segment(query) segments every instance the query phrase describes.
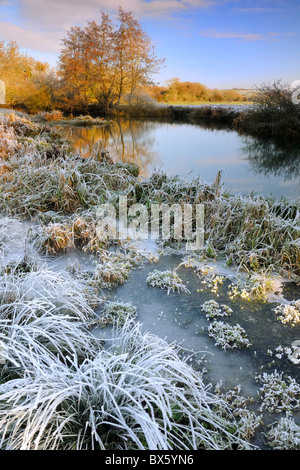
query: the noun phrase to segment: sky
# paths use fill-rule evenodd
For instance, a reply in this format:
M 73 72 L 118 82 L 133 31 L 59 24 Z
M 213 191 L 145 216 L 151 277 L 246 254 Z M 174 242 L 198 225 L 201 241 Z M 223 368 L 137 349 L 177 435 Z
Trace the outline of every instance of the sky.
M 0 41 L 15 41 L 21 49 L 36 58 L 56 66 L 61 48 L 61 42 L 72 25 L 84 26 L 89 20 L 100 20 L 101 10 L 114 18 L 119 6 L 133 14 L 139 21 L 155 47 L 157 56 L 166 58 L 164 66 L 153 78 L 155 82 L 164 85 L 168 80 L 176 77 L 183 81 L 201 82 L 210 88 L 250 88 L 279 80 L 289 83 L 300 79 L 299 57 L 300 43 L 300 0 L 105 0 L 0 0 Z

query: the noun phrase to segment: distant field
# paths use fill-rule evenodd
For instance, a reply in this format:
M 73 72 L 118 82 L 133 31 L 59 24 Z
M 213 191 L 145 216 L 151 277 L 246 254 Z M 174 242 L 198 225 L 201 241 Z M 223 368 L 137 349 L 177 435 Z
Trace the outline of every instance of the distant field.
M 165 104 L 172 105 L 188 105 L 192 106 L 209 105 L 229 105 L 233 106 L 238 105 L 243 105 L 252 104 L 251 101 L 247 101 L 255 94 L 255 90 L 251 89 L 234 89 L 231 91 L 234 91 L 240 94 L 244 99 L 243 101 L 214 101 L 216 102 L 208 101 L 197 101 L 199 102 L 194 101 L 190 102 L 191 101 L 169 101 Z M 220 90 L 220 92 L 225 91 L 229 91 L 224 89 L 225 90 Z
M 251 98 L 256 92 L 255 90 L 251 89 L 234 89 L 233 91 L 237 92 L 238 93 L 248 99 L 249 98 Z
M 200 106 L 221 105 L 235 106 L 242 105 L 250 105 L 253 104 L 249 101 L 236 101 L 232 102 L 222 101 L 223 102 L 200 101 L 196 102 L 196 101 L 191 102 L 185 101 L 180 101 L 182 102 L 176 101 L 170 101 L 166 103 L 161 103 L 159 104 L 174 105 L 179 105 L 196 106 Z

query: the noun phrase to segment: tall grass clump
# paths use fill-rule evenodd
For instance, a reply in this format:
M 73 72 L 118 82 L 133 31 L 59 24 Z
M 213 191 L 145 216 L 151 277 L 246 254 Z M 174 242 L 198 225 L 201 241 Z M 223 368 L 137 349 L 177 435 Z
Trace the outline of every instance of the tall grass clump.
M 60 354 L 66 353 L 71 354 L 75 353 L 85 355 L 92 347 L 93 339 L 88 332 L 90 325 L 96 318 L 94 311 L 89 303 L 89 297 L 84 286 L 80 282 L 73 279 L 66 273 L 57 274 L 45 268 L 42 268 L 27 272 L 12 270 L 7 274 L 5 270 L 0 277 L 0 326 L 2 341 L 10 346 L 12 340 L 29 347 L 30 343 L 47 345 L 47 348 Z
M 300 206 L 298 201 L 291 201 L 285 200 L 277 201 L 270 197 L 266 198 L 258 195 L 250 195 L 248 196 L 236 196 L 228 198 L 220 197 L 215 205 L 209 202 L 206 205 L 206 237 L 212 247 L 226 254 L 227 260 L 235 265 L 255 271 L 275 271 L 291 277 L 300 278 L 300 227 L 298 214 Z
M 252 448 L 247 442 L 237 435 L 237 422 L 229 420 L 212 411 L 213 406 L 220 402 L 219 398 L 209 393 L 194 370 L 179 358 L 176 349 L 154 336 L 141 333 L 140 326 L 130 324 L 117 331 L 110 347 L 103 349 L 80 362 L 76 356 L 68 358 L 68 363 L 45 351 L 42 355 L 28 350 L 24 375 L 0 384 L 0 447 L 4 449 L 39 450 L 53 449 L 70 450 L 103 450 L 150 449 L 154 450 L 191 449 L 213 449 Z M 13 360 L 7 352 L 7 360 Z

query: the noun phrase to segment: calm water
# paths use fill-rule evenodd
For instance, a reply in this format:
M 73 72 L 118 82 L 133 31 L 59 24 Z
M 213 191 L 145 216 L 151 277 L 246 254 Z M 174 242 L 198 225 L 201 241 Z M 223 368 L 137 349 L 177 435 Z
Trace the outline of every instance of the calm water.
M 223 169 L 223 180 L 224 188 L 235 194 L 240 193 L 258 192 L 265 195 L 271 194 L 277 198 L 284 196 L 294 199 L 300 197 L 300 147 L 275 146 L 267 142 L 261 142 L 255 139 L 244 137 L 231 130 L 211 128 L 205 125 L 121 119 L 113 124 L 103 127 L 77 128 L 63 127 L 59 128 L 61 133 L 71 139 L 79 151 L 88 155 L 95 144 L 100 141 L 102 148 L 108 150 L 114 161 L 135 162 L 140 165 L 142 175 L 147 177 L 156 169 L 161 169 L 169 175 L 178 175 L 189 178 L 198 174 L 206 182 L 213 181 L 219 169 Z
M 163 290 L 149 286 L 146 280 L 149 273 L 155 269 L 162 271 L 175 268 L 181 263 L 181 257 L 176 255 L 162 256 L 158 263 L 146 265 L 142 268 L 132 272 L 128 281 L 121 286 L 110 291 L 110 299 L 114 301 L 130 302 L 138 308 L 137 321 L 141 323 L 143 331 L 148 331 L 164 339 L 169 343 L 176 341 L 187 351 L 187 355 L 193 354 L 193 367 L 202 369 L 204 364 L 207 370 L 205 380 L 215 384 L 221 380 L 227 389 L 233 388 L 242 383 L 243 393 L 251 395 L 256 394 L 257 388 L 254 378 L 256 374 L 262 371 L 270 373 L 276 369 L 292 376 L 299 381 L 300 375 L 300 367 L 293 364 L 285 357 L 279 359 L 274 356 L 270 358 L 267 353 L 268 349 L 272 351 L 280 345 L 284 347 L 290 347 L 292 343 L 300 337 L 300 326 L 293 327 L 281 324 L 272 309 L 278 305 L 278 301 L 266 302 L 262 300 L 231 300 L 228 296 L 228 287 L 234 277 L 234 272 L 218 264 L 218 269 L 225 277 L 224 283 L 218 290 L 218 295 L 214 294 L 200 282 L 194 269 L 182 267 L 177 270 L 178 274 L 188 288 L 191 293 L 172 293 L 168 294 Z M 224 319 L 216 318 L 232 325 L 240 324 L 245 330 L 252 345 L 250 349 L 223 350 L 214 344 L 214 340 L 207 335 L 207 328 L 209 324 L 200 306 L 207 300 L 214 300 L 221 304 L 225 304 L 231 307 L 233 311 L 232 315 Z M 283 287 L 282 294 L 283 298 L 289 298 L 285 291 L 291 289 L 290 298 L 294 300 L 299 298 L 299 287 L 287 282 Z M 99 336 L 106 337 L 101 327 L 98 332 Z M 207 362 L 200 362 L 204 354 Z M 199 287 L 204 289 L 199 293 Z

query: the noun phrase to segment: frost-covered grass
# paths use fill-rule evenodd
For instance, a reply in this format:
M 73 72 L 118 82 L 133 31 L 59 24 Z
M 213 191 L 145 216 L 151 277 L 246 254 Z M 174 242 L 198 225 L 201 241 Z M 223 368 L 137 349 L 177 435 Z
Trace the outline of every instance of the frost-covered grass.
M 99 287 L 109 287 L 121 285 L 128 280 L 131 270 L 138 266 L 141 266 L 145 261 L 153 262 L 157 259 L 147 252 L 141 253 L 133 248 L 126 250 L 121 248 L 115 251 L 109 251 L 103 250 L 99 253 L 100 257 L 98 262 L 92 275 L 91 282 Z
M 267 434 L 267 439 L 270 446 L 273 450 L 300 450 L 300 426 L 296 424 L 295 420 L 290 417 L 283 417 L 271 427 Z
M 147 282 L 150 286 L 154 287 L 158 287 L 158 288 L 167 290 L 167 293 L 174 292 L 181 292 L 181 291 L 189 293 L 189 291 L 186 287 L 183 282 L 178 275 L 175 270 L 170 270 L 162 271 L 154 270 L 148 274 L 147 278 Z
M 108 325 L 118 324 L 119 326 L 129 322 L 135 319 L 137 310 L 135 306 L 134 306 L 129 302 L 123 303 L 125 302 L 116 302 L 108 301 L 104 306 L 98 322 L 101 327 L 104 327 Z
M 25 271 L 17 269 L 2 272 L 0 276 L 0 340 L 11 359 L 6 362 L 2 370 L 3 375 L 0 381 L 14 376 L 18 373 L 22 374 L 23 364 L 30 359 L 30 353 L 43 356 L 43 349 L 64 358 L 75 354 L 79 357 L 84 357 L 93 349 L 94 340 L 89 331 L 89 326 L 96 316 L 89 304 L 83 286 L 69 277 L 66 273 L 60 275 L 44 268 L 32 271 Z
M 135 308 L 128 304 L 107 302 L 104 312 L 106 320 L 114 323 L 114 335 L 104 348 L 101 340 L 92 335 L 89 329 L 99 321 L 90 305 L 85 284 L 73 278 L 65 272 L 57 273 L 45 268 L 36 268 L 25 272 L 15 269 L 10 271 L 2 270 L 0 276 L 0 448 L 13 450 L 64 449 L 80 450 L 89 449 L 160 449 L 164 450 L 181 449 L 216 449 L 247 448 L 251 447 L 240 428 L 238 421 L 227 409 L 226 417 L 215 411 L 214 407 L 221 404 L 221 399 L 213 394 L 204 386 L 201 376 L 179 356 L 179 348 L 164 341 L 153 335 L 142 333 L 139 325 L 133 322 Z
M 274 308 L 274 312 L 278 315 L 278 320 L 279 320 L 284 324 L 288 324 L 292 326 L 297 326 L 300 322 L 300 300 L 295 300 L 297 301 L 292 301 L 288 304 L 285 305 L 281 304 Z
M 255 434 L 258 429 L 262 426 L 263 422 L 262 416 L 253 411 L 249 409 L 254 400 L 248 397 L 246 398 L 241 395 L 241 385 L 237 386 L 236 388 L 232 390 L 222 391 L 222 381 L 217 384 L 216 389 L 216 393 L 223 400 L 215 406 L 218 409 L 226 415 L 226 408 L 224 408 L 223 402 L 227 403 L 229 406 L 231 411 L 238 420 L 239 424 L 239 431 L 240 435 L 247 439 L 251 439 Z
M 206 389 L 195 371 L 180 359 L 175 348 L 154 336 L 141 333 L 139 325 L 130 324 L 117 331 L 110 348 L 96 350 L 92 347 L 85 360 L 79 360 L 76 354 L 65 358 L 59 358 L 44 347 L 26 349 L 13 342 L 5 352 L 6 361 L 19 371 L 15 379 L 3 381 L 0 386 L 0 448 L 13 450 L 66 449 L 80 450 L 91 449 L 149 449 L 153 450 L 192 449 L 212 449 L 251 448 L 250 444 L 238 435 L 238 424 L 233 415 L 227 419 L 212 410 L 221 400 Z M 5 375 L 5 365 L 0 372 Z
M 197 273 L 200 279 L 202 284 L 206 287 L 210 289 L 212 293 L 217 294 L 219 286 L 219 285 L 223 285 L 224 279 L 225 281 L 225 276 L 221 276 L 217 274 L 214 273 L 214 267 L 208 266 L 204 266 L 197 269 Z M 203 289 L 199 289 L 200 292 Z
M 220 346 L 223 350 L 241 348 L 247 348 L 251 347 L 251 344 L 247 337 L 245 330 L 238 324 L 232 326 L 221 321 L 217 321 L 215 320 L 209 325 L 208 330 L 208 336 L 215 338 L 215 346 Z
M 246 300 L 257 299 L 262 300 L 266 300 L 270 294 L 276 292 L 278 289 L 278 284 L 277 279 L 274 278 L 265 274 L 261 275 L 255 274 L 247 274 L 249 275 L 239 277 L 232 282 L 229 286 L 229 296 L 232 300 L 238 297 Z
M 264 373 L 256 376 L 256 381 L 262 384 L 262 386 L 259 391 L 262 401 L 260 408 L 261 412 L 265 410 L 271 413 L 279 413 L 286 412 L 291 413 L 296 410 L 300 410 L 300 384 L 295 379 L 290 376 L 284 376 L 284 374 L 275 370 L 272 374 Z
M 84 251 L 96 252 L 109 246 L 109 241 L 104 233 L 99 233 L 96 222 L 97 219 L 95 211 L 90 210 L 68 217 L 57 216 L 51 213 L 47 217 L 47 213 L 41 217 L 41 225 L 32 232 L 31 237 L 39 251 L 51 254 L 56 254 L 69 248 L 79 247 Z
M 25 273 L 20 272 L 7 274 L 0 276 L 0 318 L 13 320 L 19 323 L 27 322 L 40 317 L 46 312 L 53 314 L 65 315 L 86 322 L 89 318 L 94 316 L 93 310 L 89 307 L 87 299 L 84 293 L 84 285 L 68 276 L 67 273 L 55 273 L 47 268 L 43 268 Z
M 217 317 L 219 317 L 230 316 L 232 312 L 231 308 L 224 304 L 219 305 L 215 300 L 211 300 L 203 303 L 201 307 L 201 310 L 205 312 L 206 316 L 207 319 L 211 319 Z

